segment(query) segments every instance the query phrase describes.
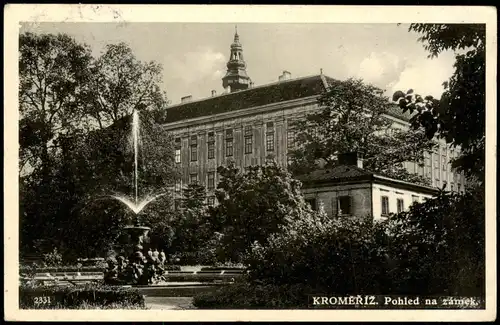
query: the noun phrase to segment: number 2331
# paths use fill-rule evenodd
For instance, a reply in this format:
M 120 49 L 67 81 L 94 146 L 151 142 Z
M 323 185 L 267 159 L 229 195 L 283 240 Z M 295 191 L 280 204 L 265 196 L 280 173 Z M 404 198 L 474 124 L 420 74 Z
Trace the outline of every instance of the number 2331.
M 46 296 L 43 296 L 39 297 L 34 297 L 34 303 L 37 304 L 50 304 L 51 302 L 51 297 Z

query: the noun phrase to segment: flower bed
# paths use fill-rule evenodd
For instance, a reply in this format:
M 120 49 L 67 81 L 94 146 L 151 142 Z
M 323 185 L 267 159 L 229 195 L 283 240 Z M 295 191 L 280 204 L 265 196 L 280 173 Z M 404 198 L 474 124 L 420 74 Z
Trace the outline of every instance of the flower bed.
M 79 308 L 85 304 L 93 306 L 104 307 L 114 305 L 122 305 L 144 307 L 145 303 L 144 296 L 138 291 L 132 288 L 107 286 L 90 284 L 72 287 L 68 286 L 21 286 L 19 289 L 19 305 L 21 309 L 46 309 L 51 308 L 72 309 Z
M 40 273 L 63 272 L 104 272 L 106 268 L 105 267 L 87 266 L 77 267 L 79 266 L 63 266 L 53 267 L 55 266 L 47 267 L 38 267 L 20 266 L 20 274 L 30 272 Z

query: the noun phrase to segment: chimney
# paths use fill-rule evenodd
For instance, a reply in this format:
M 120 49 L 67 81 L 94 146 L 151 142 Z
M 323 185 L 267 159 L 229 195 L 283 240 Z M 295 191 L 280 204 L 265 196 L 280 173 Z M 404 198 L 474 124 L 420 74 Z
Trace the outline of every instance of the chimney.
M 185 96 L 181 98 L 181 103 L 186 103 L 191 101 L 192 99 L 192 95 L 188 95 L 190 96 Z
M 216 90 L 212 90 L 211 93 L 212 97 L 216 96 Z
M 279 76 L 279 81 L 290 80 L 291 78 L 291 73 L 288 71 L 284 70 L 282 74 L 282 75 Z
M 338 154 L 338 161 L 339 165 L 353 165 L 358 167 L 359 168 L 363 168 L 363 159 L 361 154 L 357 152 L 348 152 L 346 153 Z

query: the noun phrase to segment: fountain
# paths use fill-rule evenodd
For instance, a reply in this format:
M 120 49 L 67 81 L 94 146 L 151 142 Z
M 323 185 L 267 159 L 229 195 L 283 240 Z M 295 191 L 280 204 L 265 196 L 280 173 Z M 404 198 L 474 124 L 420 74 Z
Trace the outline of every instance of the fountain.
M 139 118 L 138 111 L 134 109 L 132 124 L 132 133 L 134 152 L 134 186 L 135 200 L 133 201 L 123 196 L 111 195 L 111 197 L 121 202 L 129 208 L 135 215 L 135 222 L 122 228 L 128 235 L 128 247 L 124 250 L 129 259 L 127 264 L 125 256 L 119 256 L 118 261 L 112 260 L 108 260 L 108 269 L 105 275 L 105 281 L 110 284 L 147 284 L 151 282 L 160 261 L 156 261 L 152 257 L 143 255 L 143 244 L 151 228 L 143 225 L 140 219 L 139 214 L 147 205 L 166 193 L 147 197 L 139 202 L 138 189 L 138 153 L 139 131 Z

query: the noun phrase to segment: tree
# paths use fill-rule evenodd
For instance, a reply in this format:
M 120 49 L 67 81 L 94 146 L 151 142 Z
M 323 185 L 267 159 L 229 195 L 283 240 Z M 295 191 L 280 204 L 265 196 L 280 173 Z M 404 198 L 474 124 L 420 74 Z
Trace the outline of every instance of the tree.
M 93 77 L 86 91 L 87 107 L 87 113 L 94 118 L 101 129 L 116 122 L 125 116 L 132 114 L 133 110 L 158 112 L 163 111 L 168 102 L 165 92 L 160 91 L 160 86 L 162 79 L 162 66 L 154 61 L 148 62 L 142 62 L 137 59 L 128 45 L 124 43 L 107 45 L 103 54 L 95 60 L 91 70 Z
M 139 186 L 141 197 L 166 193 L 175 176 L 170 135 L 157 124 L 162 121 L 167 98 L 158 88 L 161 81 L 161 66 L 154 62 L 144 63 L 136 59 L 132 52 L 125 44 L 109 45 L 103 56 L 96 60 L 91 55 L 89 48 L 66 35 L 40 35 L 25 33 L 20 36 L 20 156 L 21 160 L 20 189 L 20 218 L 22 251 L 33 250 L 34 243 L 44 238 L 45 250 L 57 247 L 63 254 L 69 251 L 91 255 L 100 254 L 111 244 L 123 224 L 133 217 L 120 202 L 110 199 L 111 194 L 133 194 L 133 148 L 130 135 L 131 115 L 134 109 L 141 112 L 141 138 L 139 157 Z M 152 219 L 163 216 L 167 219 L 172 214 L 168 197 L 164 194 L 142 212 Z M 75 241 L 76 235 L 81 240 Z
M 61 215 L 59 211 L 72 199 L 66 188 L 59 186 L 57 171 L 61 164 L 64 138 L 78 135 L 85 131 L 84 107 L 82 103 L 81 93 L 90 77 L 89 68 L 92 58 L 89 48 L 80 44 L 67 35 L 38 35 L 31 33 L 23 33 L 19 39 L 19 96 L 20 192 L 20 204 L 21 248 L 33 247 L 33 240 L 37 238 L 47 229 L 47 225 L 54 225 L 54 229 L 61 227 Z M 52 242 L 58 239 L 48 230 L 45 234 Z M 52 250 L 51 243 L 47 243 L 47 249 Z
M 240 262 L 249 251 L 255 242 L 264 244 L 271 233 L 279 232 L 281 227 L 292 220 L 301 219 L 305 213 L 310 212 L 310 207 L 305 202 L 300 192 L 300 182 L 294 180 L 290 174 L 274 163 L 263 166 L 250 166 L 246 172 L 241 172 L 232 164 L 226 167 L 222 166 L 218 168 L 218 172 L 221 177 L 216 193 L 218 205 L 210 211 L 211 222 L 213 231 L 223 234 L 222 243 L 225 254 L 225 259 L 234 262 Z
M 414 93 L 411 89 L 406 92 L 398 91 L 394 93 L 393 100 L 399 103 L 402 110 L 417 113 L 411 118 L 411 123 L 414 128 L 424 127 L 429 138 L 436 137 L 445 140 L 449 145 L 461 148 L 461 156 L 452 162 L 452 166 L 463 172 L 468 176 L 484 181 L 485 123 L 485 25 L 477 24 L 411 24 L 409 30 L 423 34 L 419 39 L 430 53 L 429 57 L 437 57 L 441 52 L 449 50 L 466 52 L 455 54 L 455 71 L 450 80 L 444 83 L 445 91 L 439 99 Z
M 175 239 L 173 243 L 172 251 L 177 253 L 192 254 L 192 255 L 199 251 L 209 238 L 211 234 L 209 232 L 207 228 L 207 217 L 208 209 L 205 203 L 206 195 L 205 187 L 199 184 L 195 183 L 193 184 L 189 184 L 183 192 L 182 207 L 178 213 L 176 223 Z
M 477 188 L 463 194 L 459 194 L 442 191 L 435 198 L 420 204 L 415 204 L 407 211 L 401 213 L 388 220 L 386 228 L 391 235 L 387 252 L 398 265 L 392 273 L 393 285 L 402 294 L 445 294 L 463 296 L 485 296 L 485 219 L 484 202 L 484 190 Z
M 73 151 L 73 159 L 70 165 L 79 169 L 77 176 L 70 177 L 66 181 L 73 180 L 75 184 L 72 193 L 78 195 L 79 201 L 75 206 L 72 216 L 75 222 L 70 229 L 77 232 L 85 233 L 89 223 L 93 223 L 91 238 L 97 237 L 90 246 L 100 253 L 99 247 L 105 247 L 111 245 L 120 234 L 122 226 L 130 222 L 136 217 L 134 213 L 122 203 L 112 199 L 111 194 L 134 198 L 134 151 L 130 141 L 131 127 L 131 119 L 128 117 L 103 130 L 97 130 L 89 134 L 85 141 L 79 139 L 77 147 Z M 175 215 L 169 195 L 170 189 L 177 174 L 173 166 L 173 151 L 171 135 L 160 126 L 156 124 L 152 116 L 143 113 L 141 120 L 141 132 L 138 165 L 138 188 L 139 200 L 154 198 L 140 213 L 140 217 L 144 223 L 151 227 L 151 235 L 157 245 L 162 247 L 170 245 L 173 238 L 173 234 Z
M 47 178 L 50 173 L 51 166 L 54 162 L 54 153 L 59 147 L 58 139 L 62 135 L 70 135 L 78 133 L 82 128 L 84 113 L 80 95 L 90 77 L 89 68 L 92 58 L 89 48 L 76 42 L 73 38 L 66 35 L 38 35 L 31 33 L 20 34 L 19 43 L 19 105 L 20 119 L 19 123 L 20 159 L 20 166 L 21 174 L 28 174 L 32 171 L 42 170 Z
M 325 161 L 325 167 L 331 167 L 337 164 L 336 154 L 355 151 L 360 152 L 364 157 L 364 168 L 390 176 L 414 182 L 428 184 L 428 180 L 417 175 L 410 175 L 403 166 L 406 161 L 413 161 L 422 164 L 424 152 L 432 147 L 433 143 L 426 138 L 421 130 L 416 131 L 392 128 L 393 122 L 385 116 L 391 108 L 391 104 L 380 89 L 364 83 L 360 80 L 349 79 L 345 81 L 336 81 L 324 95 L 319 98 L 320 112 L 309 114 L 305 120 L 296 122 L 298 147 L 291 152 L 292 163 L 291 168 L 294 173 L 299 174 L 310 171 L 317 168 L 317 160 Z

